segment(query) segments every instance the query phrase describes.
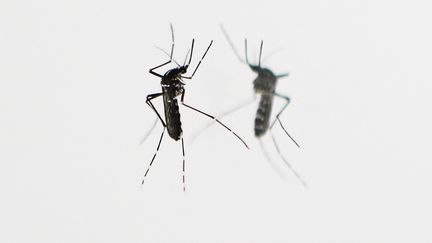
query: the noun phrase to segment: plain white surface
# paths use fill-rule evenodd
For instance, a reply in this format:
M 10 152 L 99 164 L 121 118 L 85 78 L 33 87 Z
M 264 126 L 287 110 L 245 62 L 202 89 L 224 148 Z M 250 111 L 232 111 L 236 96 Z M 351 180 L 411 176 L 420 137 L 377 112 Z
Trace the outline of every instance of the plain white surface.
M 432 242 L 430 228 L 432 215 L 430 190 L 432 169 L 430 151 L 431 57 L 430 6 L 424 1 L 259 1 L 174 1 L 6 1 L 0 2 L 0 206 L 1 242 L 368 242 Z M 191 145 L 188 139 L 209 120 L 187 109 L 182 110 L 187 159 L 187 194 L 181 191 L 181 144 L 165 137 L 159 154 L 144 187 L 139 186 L 141 179 L 155 149 L 161 129 L 159 125 L 143 145 L 137 145 L 153 121 L 154 115 L 145 103 L 145 95 L 160 91 L 159 80 L 148 73 L 148 69 L 165 61 L 167 57 L 152 46 L 157 45 L 167 50 L 170 46 L 169 22 L 174 24 L 176 43 L 175 58 L 183 61 L 192 37 L 196 38 L 195 63 L 212 38 L 215 42 L 193 80 L 186 82 L 186 101 L 212 114 L 218 114 L 251 97 L 253 75 L 248 68 L 237 61 L 218 26 L 222 22 L 241 51 L 244 37 L 249 38 L 251 59 L 257 58 L 260 39 L 264 39 L 264 54 L 284 48 L 263 63 L 277 72 L 289 72 L 291 76 L 280 80 L 277 90 L 292 97 L 292 103 L 282 117 L 285 125 L 303 147 L 298 150 L 277 126 L 275 132 L 285 155 L 309 183 L 310 189 L 306 190 L 283 168 L 287 180 L 282 180 L 268 165 L 253 134 L 254 105 L 223 119 L 249 143 L 251 150 L 247 152 L 235 138 L 219 126 L 213 126 Z M 264 142 L 276 162 L 280 162 L 267 136 Z

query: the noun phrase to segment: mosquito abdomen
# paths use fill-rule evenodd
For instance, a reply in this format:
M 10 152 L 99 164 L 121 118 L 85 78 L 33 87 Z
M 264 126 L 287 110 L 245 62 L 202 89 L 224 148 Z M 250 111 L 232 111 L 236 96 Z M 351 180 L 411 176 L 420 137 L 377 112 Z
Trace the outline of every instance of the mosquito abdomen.
M 269 127 L 269 123 L 272 107 L 273 99 L 273 95 L 271 94 L 262 94 L 261 97 L 258 107 L 256 116 L 255 121 L 255 135 L 256 137 L 260 137 L 265 134 Z
M 165 116 L 168 133 L 170 137 L 177 141 L 181 138 L 182 132 L 180 116 L 179 108 L 177 99 L 175 99 L 175 91 L 173 88 L 169 88 L 165 90 L 164 91 L 164 106 Z

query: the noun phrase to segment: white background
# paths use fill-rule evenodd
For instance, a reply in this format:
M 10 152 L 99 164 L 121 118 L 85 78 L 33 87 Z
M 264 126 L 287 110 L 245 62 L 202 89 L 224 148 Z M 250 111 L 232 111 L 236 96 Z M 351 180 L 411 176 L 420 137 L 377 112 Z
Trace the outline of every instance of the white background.
M 340 0 L 284 1 L 131 1 L 18 1 L 2 0 L 0 6 L 0 242 L 432 242 L 430 227 L 432 223 L 430 128 L 432 42 L 430 8 L 425 1 L 344 1 Z M 265 159 L 253 134 L 253 122 L 256 104 L 227 117 L 224 121 L 244 138 L 252 148 L 249 152 L 230 134 L 219 126 L 212 126 L 192 144 L 190 139 L 209 119 L 189 110 L 181 108 L 187 159 L 187 193 L 181 191 L 181 144 L 165 136 L 160 152 L 144 186 L 139 184 L 156 147 L 161 130 L 160 124 L 142 146 L 137 145 L 156 117 L 145 103 L 145 95 L 160 91 L 160 80 L 148 73 L 148 69 L 166 61 L 167 57 L 153 46 L 170 49 L 170 21 L 174 26 L 176 41 L 175 58 L 182 62 L 192 38 L 196 38 L 194 65 L 212 38 L 214 43 L 193 80 L 186 80 L 186 102 L 213 114 L 218 114 L 251 97 L 254 74 L 236 59 L 219 28 L 219 22 L 224 24 L 238 48 L 242 50 L 243 38 L 248 37 L 250 44 L 250 58 L 256 61 L 260 39 L 264 39 L 264 55 L 283 48 L 263 63 L 277 73 L 290 72 L 290 77 L 279 80 L 277 90 L 292 97 L 292 102 L 281 119 L 302 147 L 297 149 L 278 126 L 274 130 L 283 152 L 310 185 L 306 190 L 281 163 L 268 136 L 262 140 L 286 179 L 279 177 Z

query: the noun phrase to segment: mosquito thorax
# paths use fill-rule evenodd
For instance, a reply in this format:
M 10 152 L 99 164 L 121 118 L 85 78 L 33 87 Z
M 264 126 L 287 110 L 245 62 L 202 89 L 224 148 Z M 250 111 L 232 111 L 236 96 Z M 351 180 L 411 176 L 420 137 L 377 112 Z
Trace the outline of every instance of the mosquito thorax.
M 258 76 L 257 76 L 253 82 L 255 92 L 274 92 L 276 85 L 277 78 L 270 69 L 260 67 L 260 66 L 249 65 L 252 70 L 257 73 Z
M 166 85 L 170 85 L 175 84 L 180 82 L 181 83 L 182 74 L 186 73 L 187 69 L 187 66 L 183 66 L 181 67 L 175 68 L 167 71 L 162 79 L 161 83 Z

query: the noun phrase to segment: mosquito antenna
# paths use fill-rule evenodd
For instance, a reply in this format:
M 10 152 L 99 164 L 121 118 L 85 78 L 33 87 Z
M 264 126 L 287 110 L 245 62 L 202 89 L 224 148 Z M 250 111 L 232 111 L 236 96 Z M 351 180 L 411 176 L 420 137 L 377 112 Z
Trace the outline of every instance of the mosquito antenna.
M 171 52 L 171 57 L 166 51 L 161 48 L 157 46 L 153 46 L 158 49 L 168 56 L 169 58 L 170 56 L 170 59 L 174 61 L 179 68 L 180 66 L 180 65 L 176 60 L 172 58 L 172 54 Z
M 258 67 L 262 66 L 261 65 L 261 59 L 263 44 L 263 40 L 261 40 L 260 50 L 259 55 Z
M 172 23 L 170 23 L 171 32 L 172 36 L 172 44 L 170 58 L 171 60 L 173 56 L 174 46 L 174 41 L 175 43 L 174 38 L 174 32 Z
M 190 77 L 184 77 L 182 78 L 191 79 L 193 77 L 201 63 L 204 58 L 212 45 L 213 41 L 214 40 L 212 40 L 207 48 L 205 52 L 201 58 L 197 66 L 194 71 Z M 193 44 L 194 42 L 192 42 L 191 56 L 192 58 Z
M 190 49 L 188 49 L 187 53 L 184 60 L 183 66 L 185 66 L 187 60 L 188 54 L 189 56 Z
M 188 64 L 188 67 L 190 65 L 192 58 L 194 43 L 194 39 L 192 39 L 192 44 L 191 49 L 190 56 Z
M 246 62 L 249 66 L 250 65 L 248 60 L 247 49 L 247 40 L 245 37 L 245 56 Z
M 222 24 L 220 24 L 220 26 L 231 48 L 238 59 L 241 63 L 246 63 L 245 60 L 242 59 L 239 53 L 235 47 L 229 36 L 227 32 Z

